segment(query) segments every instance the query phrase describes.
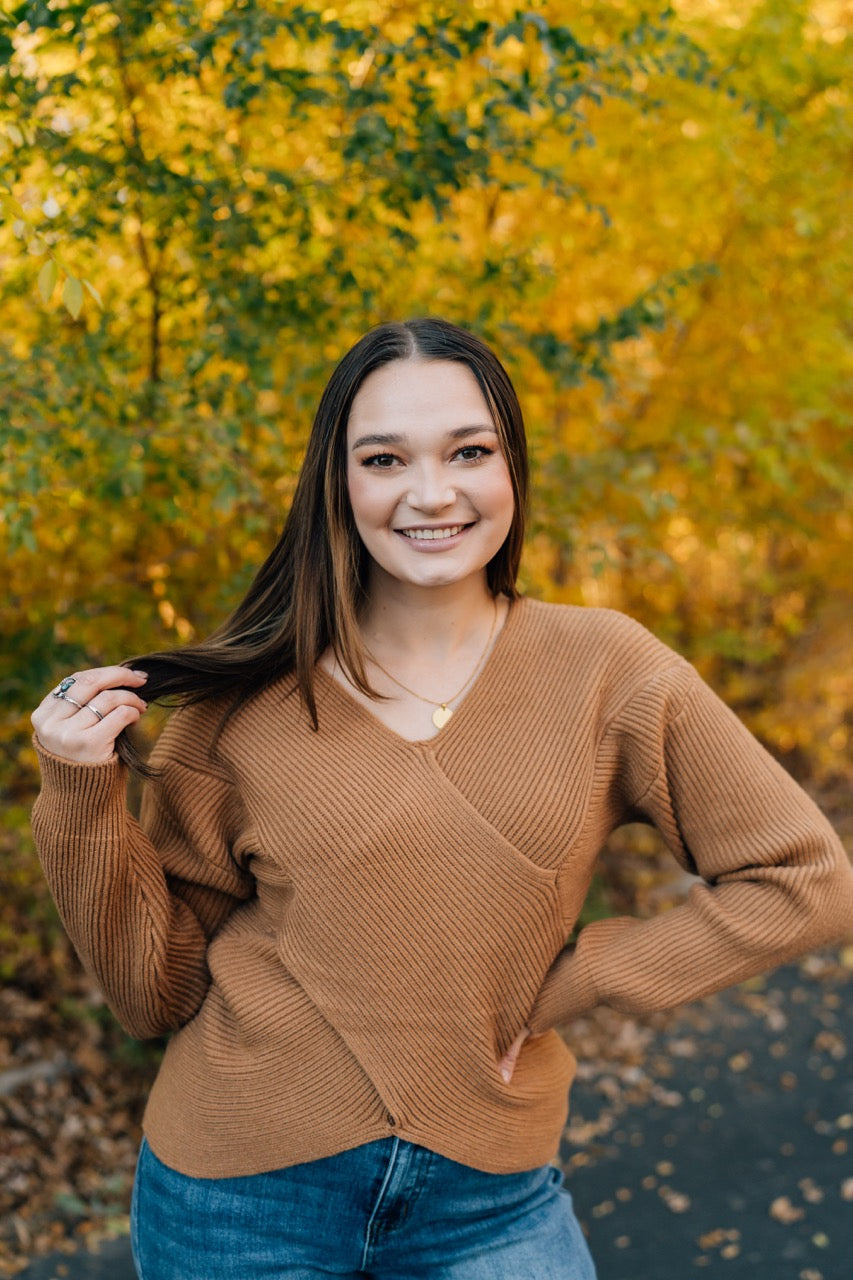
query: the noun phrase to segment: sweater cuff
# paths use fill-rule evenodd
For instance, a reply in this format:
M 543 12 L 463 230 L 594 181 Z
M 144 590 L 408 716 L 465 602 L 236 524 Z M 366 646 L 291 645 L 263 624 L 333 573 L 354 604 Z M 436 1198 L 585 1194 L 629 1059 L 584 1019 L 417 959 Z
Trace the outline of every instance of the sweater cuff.
M 586 1012 L 600 1002 L 592 973 L 585 959 L 573 946 L 562 951 L 547 974 L 526 1022 L 527 1027 L 533 1034 L 540 1034 Z
M 34 737 L 43 783 L 33 812 L 40 826 L 61 830 L 66 838 L 90 839 L 96 826 L 102 838 L 121 838 L 125 829 L 126 817 L 126 769 L 116 754 L 103 763 L 93 764 L 72 761 L 52 754 Z

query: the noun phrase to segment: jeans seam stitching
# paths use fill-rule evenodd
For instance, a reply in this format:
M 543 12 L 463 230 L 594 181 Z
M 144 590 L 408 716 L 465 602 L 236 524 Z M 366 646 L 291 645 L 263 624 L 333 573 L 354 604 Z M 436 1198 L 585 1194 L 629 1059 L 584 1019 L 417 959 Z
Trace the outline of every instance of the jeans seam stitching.
M 366 1270 L 368 1262 L 368 1256 L 372 1242 L 371 1236 L 374 1222 L 381 1207 L 384 1195 L 392 1177 L 397 1160 L 400 1144 L 400 1140 L 396 1135 L 393 1139 L 393 1144 L 385 1174 L 370 1216 L 365 1232 L 365 1241 L 361 1263 L 361 1269 Z

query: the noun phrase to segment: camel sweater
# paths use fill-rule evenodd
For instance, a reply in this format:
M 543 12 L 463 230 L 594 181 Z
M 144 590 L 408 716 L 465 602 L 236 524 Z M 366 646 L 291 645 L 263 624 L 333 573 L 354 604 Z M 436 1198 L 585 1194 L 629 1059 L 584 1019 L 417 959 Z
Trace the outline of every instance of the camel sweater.
M 157 1156 L 185 1174 L 207 1177 L 251 1174 L 325 1156 L 394 1134 L 486 1172 L 515 1172 L 548 1162 L 558 1151 L 576 1059 L 556 1030 L 599 1003 L 637 1013 L 678 1005 L 747 978 L 842 934 L 853 922 L 853 880 L 844 851 L 822 814 L 683 659 L 621 613 L 522 601 L 514 605 L 480 676 L 448 724 L 430 741 L 409 742 L 386 727 L 325 672 L 318 670 L 320 731 L 313 731 L 291 678 L 279 680 L 232 717 L 212 751 L 221 705 L 209 702 L 174 713 L 154 749 L 162 777 L 147 787 L 139 824 L 127 813 L 122 766 L 73 764 L 42 751 L 43 787 L 32 817 L 40 855 L 66 928 L 123 1026 L 137 1038 L 173 1031 L 145 1113 L 144 1129 Z M 617 917 L 588 924 L 568 946 L 603 841 L 619 823 L 653 822 L 684 869 L 698 877 L 685 902 L 654 918 Z M 497 1063 L 523 1026 L 548 1034 L 526 1040 L 508 1085 Z

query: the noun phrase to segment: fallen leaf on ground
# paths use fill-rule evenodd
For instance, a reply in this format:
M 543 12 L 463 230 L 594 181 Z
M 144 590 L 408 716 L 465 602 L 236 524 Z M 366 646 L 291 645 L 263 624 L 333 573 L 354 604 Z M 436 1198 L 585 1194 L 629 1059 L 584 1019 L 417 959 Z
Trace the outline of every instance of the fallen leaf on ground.
M 770 1204 L 769 1213 L 775 1220 L 787 1225 L 800 1220 L 805 1217 L 805 1210 L 794 1205 L 788 1196 L 779 1196 Z

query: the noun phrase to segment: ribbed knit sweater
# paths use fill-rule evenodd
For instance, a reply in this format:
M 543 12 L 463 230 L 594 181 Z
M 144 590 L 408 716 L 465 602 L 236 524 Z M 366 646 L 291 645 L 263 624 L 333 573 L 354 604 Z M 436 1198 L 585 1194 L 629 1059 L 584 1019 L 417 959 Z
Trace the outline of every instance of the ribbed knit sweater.
M 154 750 L 162 778 L 147 787 L 140 824 L 127 813 L 121 764 L 78 765 L 42 751 L 43 787 L 32 818 L 40 855 L 66 928 L 122 1024 L 138 1038 L 174 1030 L 146 1110 L 144 1128 L 155 1153 L 173 1168 L 198 1177 L 246 1175 L 324 1156 L 394 1134 L 495 1174 L 534 1168 L 557 1154 L 576 1060 L 556 1030 L 599 1003 L 639 1012 L 678 1005 L 747 978 L 840 935 L 853 924 L 853 878 L 842 847 L 822 814 L 684 660 L 623 614 L 523 600 L 514 604 L 482 673 L 448 724 L 428 742 L 405 741 L 318 668 L 320 731 L 313 730 L 290 677 L 275 683 L 232 717 L 212 750 L 223 705 L 211 702 L 174 712 Z M 698 876 L 685 902 L 653 919 L 618 917 L 588 924 L 568 947 L 601 845 L 616 825 L 640 819 L 655 824 L 683 869 Z M 497 1064 L 524 1025 L 547 1034 L 526 1040 L 509 1084 Z

